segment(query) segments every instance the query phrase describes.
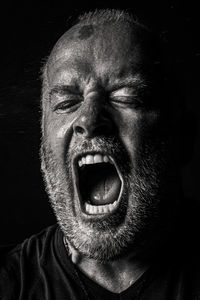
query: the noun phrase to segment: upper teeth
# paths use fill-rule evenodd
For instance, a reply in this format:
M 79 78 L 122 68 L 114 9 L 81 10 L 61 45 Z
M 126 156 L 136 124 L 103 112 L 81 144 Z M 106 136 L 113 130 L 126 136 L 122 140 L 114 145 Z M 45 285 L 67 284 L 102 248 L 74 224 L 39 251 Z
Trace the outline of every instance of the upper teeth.
M 83 166 L 81 165 L 89 164 L 93 164 L 105 162 L 105 163 L 110 162 L 111 162 L 110 158 L 106 155 L 99 154 L 91 155 L 93 154 L 90 154 L 86 155 L 86 156 L 79 159 L 78 162 L 79 167 Z

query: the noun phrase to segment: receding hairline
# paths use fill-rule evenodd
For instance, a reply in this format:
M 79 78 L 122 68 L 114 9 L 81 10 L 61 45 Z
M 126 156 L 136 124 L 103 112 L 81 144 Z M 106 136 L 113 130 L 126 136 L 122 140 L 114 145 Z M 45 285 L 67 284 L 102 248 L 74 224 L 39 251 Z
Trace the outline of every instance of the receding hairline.
M 86 12 L 84 13 L 79 15 L 73 23 L 67 29 L 64 34 L 74 27 L 80 25 L 92 25 L 96 26 L 101 25 L 105 25 L 109 23 L 113 24 L 118 23 L 125 24 L 130 24 L 130 26 L 134 26 L 139 27 L 147 31 L 151 32 L 149 28 L 139 21 L 137 17 L 131 13 L 126 10 L 114 9 L 95 9 L 97 10 Z M 50 53 L 50 54 L 45 60 L 41 69 L 42 78 L 43 84 L 47 83 L 47 70 L 49 62 L 49 59 L 51 55 L 52 51 L 57 43 L 56 43 Z M 61 39 L 59 38 L 57 42 Z
M 111 9 L 96 9 L 96 10 L 81 14 L 76 19 L 67 29 L 64 33 L 58 40 L 55 44 L 50 54 L 50 57 L 53 51 L 56 47 L 56 46 L 62 39 L 66 39 L 69 33 L 70 36 L 71 30 L 75 30 L 75 31 L 80 29 L 80 27 L 84 29 L 92 29 L 92 27 L 96 27 L 97 31 L 99 30 L 103 27 L 110 26 L 114 26 L 118 24 L 123 27 L 128 25 L 129 28 L 133 28 L 137 30 L 141 30 L 147 32 L 152 35 L 152 31 L 146 26 L 142 23 L 138 21 L 137 17 L 135 16 L 131 13 L 125 10 Z

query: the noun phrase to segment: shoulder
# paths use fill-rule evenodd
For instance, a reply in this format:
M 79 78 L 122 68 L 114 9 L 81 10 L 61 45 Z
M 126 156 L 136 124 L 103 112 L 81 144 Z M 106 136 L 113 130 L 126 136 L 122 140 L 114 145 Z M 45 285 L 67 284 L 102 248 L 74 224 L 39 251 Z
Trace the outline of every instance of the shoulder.
M 48 245 L 52 244 L 52 239 L 54 239 L 56 232 L 58 229 L 58 225 L 54 225 L 47 228 L 46 228 L 37 234 L 33 235 L 29 238 L 24 240 L 21 244 L 4 246 L 0 246 L 0 255 L 1 259 L 0 262 L 0 266 L 10 265 L 9 264 L 9 262 L 13 262 L 18 260 L 19 259 L 23 256 L 24 259 L 29 259 L 34 256 L 37 255 L 37 257 L 41 259 Z
M 38 271 L 42 265 L 49 251 L 49 249 L 53 247 L 55 237 L 58 229 L 57 225 L 53 225 L 38 233 L 25 240 L 21 244 L 15 245 L 1 246 L 0 249 L 0 294 L 6 295 L 6 299 L 14 299 L 8 295 L 18 295 L 19 292 L 18 289 L 21 285 L 21 281 L 25 278 L 27 274 L 33 278 L 35 283 L 38 276 Z
M 50 290 L 54 295 L 54 299 L 80 299 L 81 288 L 77 284 L 77 278 L 63 242 L 63 235 L 61 229 L 56 224 L 31 237 L 20 244 L 15 246 L 3 247 L 0 249 L 2 256 L 0 267 L 0 300 L 33 299 L 49 299 Z M 75 298 L 74 295 L 78 293 L 80 294 Z

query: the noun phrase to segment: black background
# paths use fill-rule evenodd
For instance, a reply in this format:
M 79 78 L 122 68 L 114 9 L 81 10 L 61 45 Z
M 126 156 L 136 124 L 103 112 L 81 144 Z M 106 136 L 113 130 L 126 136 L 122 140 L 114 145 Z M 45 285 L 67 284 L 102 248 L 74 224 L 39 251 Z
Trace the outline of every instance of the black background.
M 120 4 L 106 1 L 85 1 L 81 4 L 64 1 L 44 2 L 39 3 L 30 1 L 22 2 L 10 2 L 0 9 L 1 29 L 1 47 L 0 78 L 1 82 L 0 91 L 0 191 L 1 198 L 0 207 L 0 244 L 18 242 L 56 221 L 51 210 L 45 191 L 40 171 L 39 153 L 40 137 L 40 91 L 41 87 L 40 72 L 41 66 L 53 45 L 67 27 L 67 21 L 71 15 L 75 16 L 84 10 L 109 7 L 130 9 L 135 7 L 137 12 L 143 11 L 154 24 L 159 26 L 164 35 L 168 38 L 169 32 L 173 33 L 174 50 L 176 54 L 177 66 L 177 79 L 182 91 L 183 96 L 186 100 L 188 107 L 192 110 L 197 123 L 200 116 L 200 106 L 199 102 L 200 90 L 200 52 L 199 37 L 200 33 L 197 2 L 191 1 L 185 3 L 181 1 L 124 1 Z M 199 192 L 200 178 L 199 174 L 200 164 L 200 151 L 199 133 L 197 133 L 193 156 L 190 162 L 182 171 L 184 194 L 199 201 Z

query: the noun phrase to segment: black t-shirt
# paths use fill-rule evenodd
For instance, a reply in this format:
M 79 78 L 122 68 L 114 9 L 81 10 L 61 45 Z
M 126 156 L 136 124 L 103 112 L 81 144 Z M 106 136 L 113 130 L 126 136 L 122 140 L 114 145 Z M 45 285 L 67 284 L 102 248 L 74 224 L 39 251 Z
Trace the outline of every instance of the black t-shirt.
M 23 243 L 11 249 L 3 248 L 1 250 L 0 287 L 0 300 L 7 300 L 76 300 L 93 300 L 91 299 L 100 300 L 100 299 L 119 300 L 196 300 L 200 299 L 200 276 L 198 268 L 194 265 L 187 263 L 188 258 L 181 262 L 180 260 L 164 259 L 156 263 L 137 280 L 131 287 L 119 294 L 113 293 L 105 289 L 94 282 L 78 270 L 71 261 L 64 246 L 62 232 L 58 226 L 54 225 L 24 241 Z

